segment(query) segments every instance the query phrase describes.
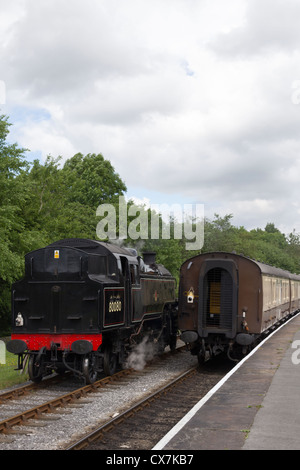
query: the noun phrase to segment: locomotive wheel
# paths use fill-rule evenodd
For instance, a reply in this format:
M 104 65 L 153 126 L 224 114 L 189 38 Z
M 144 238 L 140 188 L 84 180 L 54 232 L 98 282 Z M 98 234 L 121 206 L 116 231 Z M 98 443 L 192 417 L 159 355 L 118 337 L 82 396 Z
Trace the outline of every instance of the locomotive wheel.
M 87 384 L 91 384 L 95 382 L 97 379 L 98 372 L 94 369 L 94 363 L 92 355 L 91 354 L 82 358 L 82 372 Z
M 43 377 L 43 372 L 42 361 L 37 361 L 37 359 L 35 355 L 31 355 L 29 359 L 28 366 L 28 372 L 30 380 L 36 383 L 40 383 Z
M 104 352 L 103 363 L 103 369 L 105 374 L 108 375 L 112 375 L 116 372 L 117 364 L 117 355 L 112 352 L 111 348 L 106 348 Z

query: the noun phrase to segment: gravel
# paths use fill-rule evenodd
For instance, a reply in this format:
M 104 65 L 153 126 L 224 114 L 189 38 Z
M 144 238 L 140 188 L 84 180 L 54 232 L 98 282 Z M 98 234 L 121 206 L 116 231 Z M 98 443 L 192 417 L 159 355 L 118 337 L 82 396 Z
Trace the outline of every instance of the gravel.
M 187 351 L 178 354 L 172 355 L 166 360 L 159 360 L 157 364 L 135 373 L 135 377 L 119 386 L 113 385 L 89 395 L 85 398 L 78 401 L 74 407 L 68 406 L 59 414 L 52 414 L 46 416 L 53 417 L 56 421 L 33 421 L 29 424 L 36 424 L 36 426 L 18 426 L 13 428 L 27 434 L 17 434 L 0 436 L 0 450 L 56 450 L 63 449 L 69 442 L 78 438 L 100 423 L 106 421 L 118 413 L 122 412 L 127 406 L 136 402 L 154 391 L 160 386 L 174 378 L 184 371 L 197 364 L 197 359 Z M 50 400 L 48 389 L 40 391 L 41 401 L 45 392 L 45 401 Z M 0 408 L 0 421 L 5 418 L 5 408 L 3 404 Z M 61 388 L 59 393 L 63 395 Z

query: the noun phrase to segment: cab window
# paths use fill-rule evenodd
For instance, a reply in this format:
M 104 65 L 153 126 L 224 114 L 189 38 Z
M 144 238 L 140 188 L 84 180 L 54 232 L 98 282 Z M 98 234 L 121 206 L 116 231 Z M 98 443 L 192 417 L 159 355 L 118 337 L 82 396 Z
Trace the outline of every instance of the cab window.
M 140 283 L 139 270 L 138 265 L 134 264 L 131 264 L 130 267 L 130 276 L 131 284 L 134 285 L 139 285 Z

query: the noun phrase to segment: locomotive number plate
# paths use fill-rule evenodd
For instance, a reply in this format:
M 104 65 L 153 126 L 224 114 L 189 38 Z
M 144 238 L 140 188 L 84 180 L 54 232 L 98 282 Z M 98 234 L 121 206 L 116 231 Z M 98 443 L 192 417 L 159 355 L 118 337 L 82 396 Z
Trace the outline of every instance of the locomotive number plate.
M 124 324 L 125 319 L 124 314 L 125 314 L 124 295 L 124 289 L 112 289 L 108 288 L 104 290 L 104 325 L 105 327 L 117 324 Z

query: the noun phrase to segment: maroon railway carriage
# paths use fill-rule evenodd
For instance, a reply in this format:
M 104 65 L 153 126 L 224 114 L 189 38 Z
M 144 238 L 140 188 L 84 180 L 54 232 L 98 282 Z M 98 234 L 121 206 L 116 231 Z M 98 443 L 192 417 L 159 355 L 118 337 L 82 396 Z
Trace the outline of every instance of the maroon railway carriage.
M 300 310 L 300 276 L 262 263 L 234 253 L 215 252 L 201 254 L 186 261 L 181 267 L 180 276 L 178 319 L 181 332 L 181 339 L 190 346 L 192 353 L 198 355 L 199 361 L 226 350 L 230 358 L 240 357 L 240 353 L 246 353 L 255 343 L 258 337 L 290 315 Z

